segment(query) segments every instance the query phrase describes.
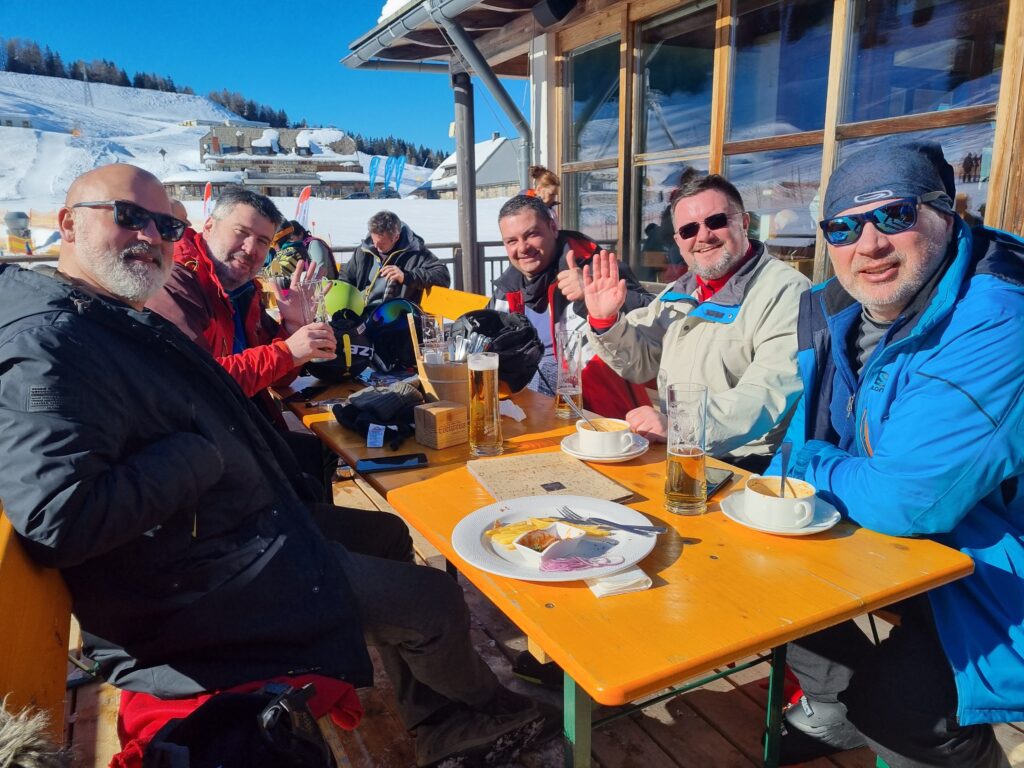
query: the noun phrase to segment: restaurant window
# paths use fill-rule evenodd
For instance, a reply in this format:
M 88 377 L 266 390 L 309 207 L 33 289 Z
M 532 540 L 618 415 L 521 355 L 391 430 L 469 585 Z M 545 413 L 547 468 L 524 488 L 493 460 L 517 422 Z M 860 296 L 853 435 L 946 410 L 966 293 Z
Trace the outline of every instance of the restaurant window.
M 568 142 L 566 158 L 569 162 L 614 158 L 618 155 L 619 132 L 619 37 L 614 37 L 574 50 L 568 55 L 566 65 L 569 120 Z
M 823 127 L 830 51 L 833 1 L 829 0 L 784 0 L 780 3 L 761 0 L 740 0 L 737 4 L 731 96 L 731 115 L 728 138 L 734 141 L 819 130 Z
M 678 150 L 688 147 L 708 146 L 710 141 L 712 84 L 715 35 L 715 10 L 713 5 L 696 11 L 689 9 L 641 26 L 639 35 L 640 63 L 637 150 L 639 154 Z
M 581 231 L 601 243 L 617 241 L 619 235 L 618 220 L 618 193 L 617 166 L 591 171 L 565 173 L 562 177 L 562 196 L 563 204 L 559 213 L 561 227 Z
M 920 131 L 902 134 L 897 137 L 901 141 L 920 140 L 933 141 L 941 144 L 946 159 L 953 168 L 956 187 L 955 208 L 970 225 L 980 224 L 985 214 L 985 202 L 987 198 L 995 132 L 995 122 L 986 122 L 978 124 Z M 855 152 L 877 146 L 882 142 L 892 141 L 894 137 L 885 136 L 851 140 L 839 144 L 839 158 L 840 162 Z
M 669 203 L 671 192 L 685 178 L 690 175 L 705 176 L 708 170 L 707 157 L 694 159 L 644 165 L 636 169 L 634 186 L 640 209 L 638 236 L 640 240 L 638 257 L 633 262 L 634 272 L 639 279 L 663 283 L 672 282 L 686 270 L 673 236 L 674 230 Z
M 822 151 L 820 146 L 732 155 L 725 158 L 724 171 L 726 176 L 737 188 L 751 217 L 748 233 L 750 237 L 763 242 L 771 255 L 788 262 L 809 276 L 813 273 L 816 232 L 820 206 L 819 197 Z
M 850 74 L 844 113 L 845 122 L 865 121 L 991 103 L 997 101 L 1008 10 L 1008 0 L 863 0 L 856 2 L 850 55 Z

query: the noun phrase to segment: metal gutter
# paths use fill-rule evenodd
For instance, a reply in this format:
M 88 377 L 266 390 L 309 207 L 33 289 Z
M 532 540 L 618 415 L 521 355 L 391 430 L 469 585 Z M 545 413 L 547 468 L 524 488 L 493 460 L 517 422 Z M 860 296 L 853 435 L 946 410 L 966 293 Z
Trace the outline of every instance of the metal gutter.
M 437 22 L 437 18 L 446 19 L 453 19 L 463 12 L 479 4 L 482 0 L 424 0 L 422 3 L 390 22 L 385 22 L 353 43 L 352 52 L 342 60 L 343 64 L 351 68 L 361 68 L 385 50 L 390 43 L 406 37 L 407 33 L 417 30 L 426 22 Z

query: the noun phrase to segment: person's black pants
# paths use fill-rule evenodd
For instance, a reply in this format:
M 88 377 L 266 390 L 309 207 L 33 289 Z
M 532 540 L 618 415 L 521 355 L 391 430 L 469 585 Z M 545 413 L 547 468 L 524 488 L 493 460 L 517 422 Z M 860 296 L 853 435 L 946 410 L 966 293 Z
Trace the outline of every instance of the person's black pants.
M 413 544 L 407 524 L 397 515 L 379 511 L 355 509 L 320 503 L 311 505 L 310 510 L 319 529 L 328 540 L 338 542 L 350 551 L 365 555 L 404 562 L 414 562 Z
M 874 646 L 852 620 L 790 643 L 786 659 L 798 678 L 805 694 L 813 701 L 841 702 L 847 706 L 849 721 L 862 733 L 871 748 L 893 768 L 918 768 L 940 766 L 951 768 L 996 768 L 1009 765 L 989 724 L 960 727 L 956 718 L 958 700 L 952 671 L 940 642 L 928 597 L 921 595 L 891 607 L 901 615 L 901 622 L 884 641 Z

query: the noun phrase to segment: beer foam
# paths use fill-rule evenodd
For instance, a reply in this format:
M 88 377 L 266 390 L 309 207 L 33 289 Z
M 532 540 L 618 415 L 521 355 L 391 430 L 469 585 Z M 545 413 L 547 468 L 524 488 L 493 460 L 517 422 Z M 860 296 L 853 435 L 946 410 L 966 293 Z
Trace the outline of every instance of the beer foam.
M 477 371 L 498 370 L 499 366 L 498 355 L 491 353 L 474 353 L 467 356 L 468 368 L 472 371 Z

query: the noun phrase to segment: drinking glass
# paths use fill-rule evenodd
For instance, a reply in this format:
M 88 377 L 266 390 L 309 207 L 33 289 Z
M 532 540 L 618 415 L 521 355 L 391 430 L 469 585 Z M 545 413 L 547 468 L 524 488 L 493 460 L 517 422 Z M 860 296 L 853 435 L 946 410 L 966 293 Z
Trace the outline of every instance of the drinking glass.
M 677 383 L 669 386 L 667 403 L 668 419 L 666 480 L 665 489 L 667 510 L 675 514 L 688 515 L 697 515 L 705 513 L 707 504 L 705 464 L 707 399 L 708 391 L 706 385 L 693 383 Z
M 499 407 L 498 380 L 498 354 L 493 352 L 469 354 L 468 359 L 470 406 L 469 440 L 471 454 L 475 456 L 493 456 L 502 453 L 502 436 Z
M 421 335 L 420 339 L 421 353 L 425 363 L 438 364 L 447 362 L 447 350 L 444 333 L 444 319 L 442 315 L 428 314 L 422 314 L 420 318 Z
M 579 332 L 571 332 L 559 329 L 555 338 L 555 348 L 557 369 L 555 395 L 555 417 L 562 419 L 577 419 L 576 413 L 582 409 L 582 348 L 585 337 Z M 576 407 L 575 412 L 567 402 L 569 399 Z

